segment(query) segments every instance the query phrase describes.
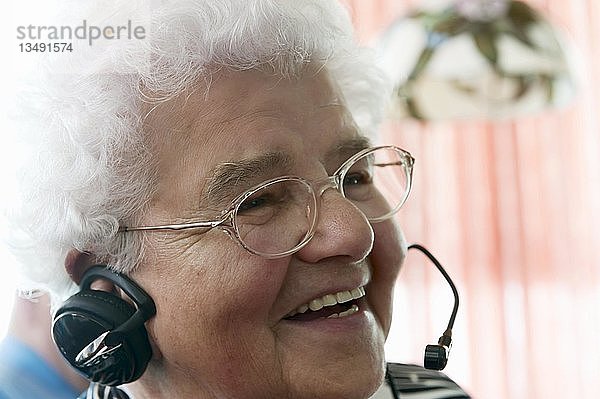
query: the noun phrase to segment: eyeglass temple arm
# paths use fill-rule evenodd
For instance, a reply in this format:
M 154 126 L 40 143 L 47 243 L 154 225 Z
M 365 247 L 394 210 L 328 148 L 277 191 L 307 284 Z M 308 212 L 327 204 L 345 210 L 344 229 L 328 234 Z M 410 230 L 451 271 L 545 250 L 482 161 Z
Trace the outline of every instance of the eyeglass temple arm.
M 175 224 L 167 225 L 145 226 L 137 226 L 133 227 L 123 226 L 119 227 L 118 232 L 138 231 L 159 230 L 179 230 L 195 228 L 212 228 L 217 226 L 223 223 L 223 220 L 216 220 L 218 221 L 195 222 L 191 223 Z

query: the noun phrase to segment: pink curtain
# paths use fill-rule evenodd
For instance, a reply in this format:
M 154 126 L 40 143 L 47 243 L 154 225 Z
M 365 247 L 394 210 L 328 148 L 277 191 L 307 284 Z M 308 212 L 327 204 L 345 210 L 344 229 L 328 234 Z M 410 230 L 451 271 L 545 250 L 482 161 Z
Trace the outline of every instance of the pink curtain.
M 395 121 L 386 129 L 392 142 L 410 151 L 416 158 L 414 192 L 399 217 L 408 242 L 418 241 L 431 248 L 455 279 L 462 297 L 454 335 L 454 345 L 446 372 L 478 399 L 527 399 L 600 398 L 600 135 L 598 114 L 600 106 L 600 2 L 596 0 L 530 0 L 529 4 L 541 11 L 567 34 L 580 59 L 580 81 L 577 100 L 566 108 L 511 121 L 495 122 L 426 123 Z M 451 308 L 451 294 L 441 277 L 418 254 L 410 253 L 397 288 L 396 316 L 388 345 L 389 359 L 422 364 L 422 351 L 427 343 L 435 343 L 445 327 Z M 368 44 L 394 19 L 418 4 L 418 0 L 347 0 L 361 39 Z

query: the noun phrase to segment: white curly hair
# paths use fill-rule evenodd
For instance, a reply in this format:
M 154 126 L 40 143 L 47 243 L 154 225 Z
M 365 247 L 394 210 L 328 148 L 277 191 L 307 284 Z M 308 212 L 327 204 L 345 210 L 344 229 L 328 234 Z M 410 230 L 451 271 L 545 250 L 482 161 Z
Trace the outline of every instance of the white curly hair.
M 145 40 L 113 40 L 101 51 L 81 52 L 76 61 L 61 62 L 59 57 L 47 68 L 48 74 L 39 74 L 38 84 L 26 96 L 28 106 L 23 108 L 20 134 L 25 134 L 31 155 L 21 175 L 22 206 L 11 214 L 11 240 L 22 274 L 27 277 L 27 289 L 44 289 L 53 294 L 55 302 L 63 300 L 76 289 L 64 268 L 65 258 L 70 250 L 93 253 L 95 258 L 124 273 L 131 271 L 143 256 L 143 234 L 119 234 L 119 224 L 133 224 L 143 212 L 153 192 L 154 166 L 142 128 L 148 103 L 166 101 L 198 82 L 205 82 L 207 91 L 214 72 L 224 68 L 239 70 L 262 69 L 284 78 L 300 75 L 306 68 L 325 68 L 338 85 L 357 124 L 366 136 L 373 135 L 383 113 L 389 90 L 381 72 L 375 67 L 372 52 L 357 45 L 347 9 L 334 0 L 162 0 L 149 11 L 147 22 L 148 34 Z

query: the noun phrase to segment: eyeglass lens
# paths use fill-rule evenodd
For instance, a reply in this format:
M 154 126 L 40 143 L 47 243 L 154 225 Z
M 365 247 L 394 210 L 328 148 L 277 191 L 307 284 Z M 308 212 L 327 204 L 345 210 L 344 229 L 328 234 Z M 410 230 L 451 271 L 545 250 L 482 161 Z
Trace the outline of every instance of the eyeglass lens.
M 244 245 L 255 252 L 262 254 L 275 255 L 286 252 L 294 248 L 304 241 L 312 227 L 316 210 L 315 196 L 311 187 L 302 180 L 281 180 L 272 183 L 257 190 L 242 202 L 237 209 L 235 221 L 239 236 Z
M 343 189 L 345 197 L 352 201 L 365 215 L 372 222 L 383 220 L 397 211 L 403 203 L 408 193 L 410 181 L 408 170 L 405 166 L 405 155 L 396 149 L 383 147 L 365 154 L 354 162 L 344 177 L 343 184 Z

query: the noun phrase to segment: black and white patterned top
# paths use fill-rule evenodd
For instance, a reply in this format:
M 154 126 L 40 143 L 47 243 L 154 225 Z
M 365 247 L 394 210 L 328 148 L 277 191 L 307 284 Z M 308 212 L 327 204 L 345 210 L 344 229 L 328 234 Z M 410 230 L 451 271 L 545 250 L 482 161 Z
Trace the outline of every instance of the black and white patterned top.
M 116 387 L 107 386 L 91 382 L 87 390 L 81 394 L 78 399 L 130 399 L 128 395 L 120 389 Z
M 369 399 L 470 399 L 469 395 L 453 381 L 443 373 L 437 371 L 427 370 L 420 366 L 392 363 L 388 363 L 386 375 L 386 381 L 382 387 Z M 126 393 L 119 389 L 114 387 L 108 387 L 93 383 L 78 399 L 129 399 Z
M 428 370 L 420 366 L 394 363 L 388 363 L 386 375 L 386 382 L 370 399 L 470 399 L 470 396 L 452 380 L 444 374 L 438 371 Z

